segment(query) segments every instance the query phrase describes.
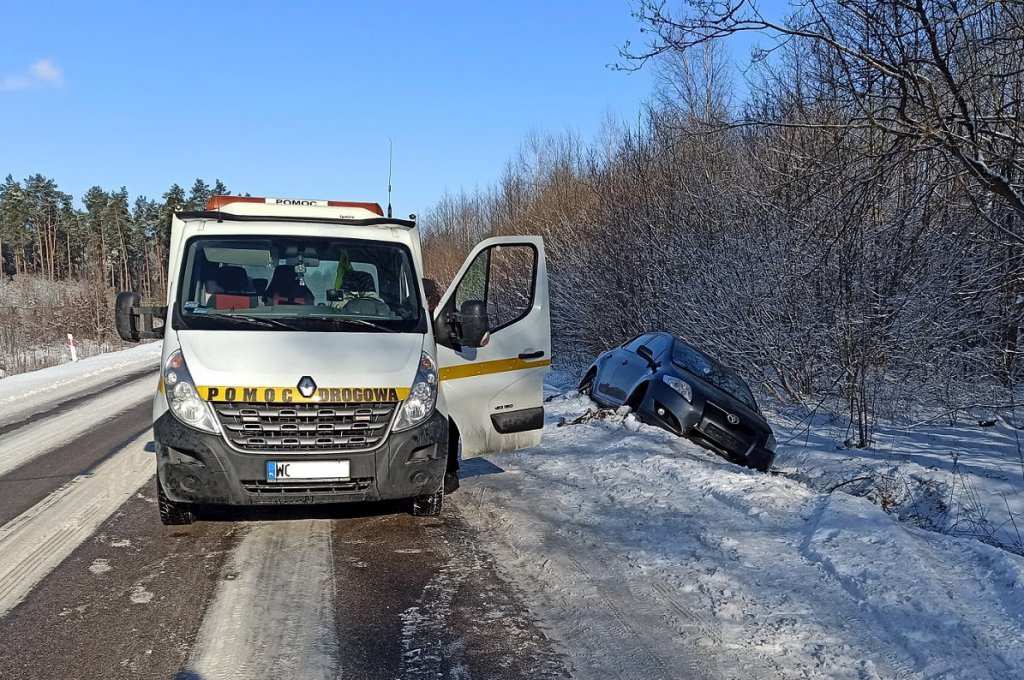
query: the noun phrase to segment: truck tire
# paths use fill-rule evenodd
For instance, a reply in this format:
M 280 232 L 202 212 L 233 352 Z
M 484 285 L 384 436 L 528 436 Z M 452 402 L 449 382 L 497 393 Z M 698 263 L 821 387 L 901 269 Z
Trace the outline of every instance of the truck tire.
M 194 523 L 196 518 L 194 510 L 189 504 L 177 503 L 172 501 L 167 497 L 161 484 L 158 477 L 157 482 L 157 490 L 158 504 L 161 523 L 168 526 L 181 525 L 188 525 Z
M 444 493 L 443 486 L 438 492 L 429 495 L 414 497 L 411 503 L 411 515 L 418 517 L 435 517 L 440 515 L 442 510 Z

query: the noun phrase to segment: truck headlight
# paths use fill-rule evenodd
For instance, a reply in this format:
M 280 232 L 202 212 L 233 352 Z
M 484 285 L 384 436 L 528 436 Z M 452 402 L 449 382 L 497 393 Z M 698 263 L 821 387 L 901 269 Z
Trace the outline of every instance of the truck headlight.
M 693 396 L 692 391 L 692 387 L 686 382 L 673 376 L 665 375 L 663 377 L 663 381 L 687 401 L 692 403 Z
M 421 355 L 420 363 L 409 395 L 399 408 L 399 414 L 394 427 L 395 431 L 404 430 L 418 425 L 427 419 L 433 412 L 436 402 L 438 387 L 438 379 L 436 365 L 430 355 L 425 352 Z
M 185 424 L 198 429 L 214 433 L 219 432 L 219 428 L 207 404 L 200 397 L 180 350 L 177 350 L 170 355 L 163 368 L 163 377 L 168 405 L 173 415 Z

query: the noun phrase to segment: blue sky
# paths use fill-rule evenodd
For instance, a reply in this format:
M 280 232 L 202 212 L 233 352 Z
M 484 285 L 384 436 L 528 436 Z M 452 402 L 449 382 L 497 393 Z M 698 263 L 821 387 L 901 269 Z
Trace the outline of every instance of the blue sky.
M 585 142 L 595 139 L 609 118 L 634 123 L 654 88 L 654 72 L 625 73 L 610 68 L 625 40 L 643 43 L 629 0 L 362 2 L 60 2 L 11 0 L 4 3 L 0 33 L 0 175 L 43 173 L 78 198 L 92 185 L 159 198 L 174 181 L 188 188 L 196 177 L 224 180 L 232 191 L 271 196 L 386 201 L 388 138 L 394 142 L 394 204 L 397 215 L 425 211 L 445 192 L 482 188 L 495 180 L 530 132 L 578 134 Z M 744 38 L 734 45 L 739 60 L 745 57 L 752 39 Z M 760 2 L 778 13 L 784 1 Z
M 572 131 L 592 140 L 609 116 L 634 121 L 653 84 L 651 72 L 628 74 L 608 69 L 624 40 L 640 38 L 628 2 L 436 2 L 308 3 L 7 2 L 0 30 L 0 175 L 10 172 L 19 179 L 36 172 L 48 175 L 77 199 L 93 184 L 158 198 L 174 181 L 187 186 L 197 177 L 223 179 L 231 189 L 261 195 L 386 201 L 388 137 L 394 139 L 395 213 L 422 212 L 447 190 L 472 189 L 493 181 L 530 131 Z

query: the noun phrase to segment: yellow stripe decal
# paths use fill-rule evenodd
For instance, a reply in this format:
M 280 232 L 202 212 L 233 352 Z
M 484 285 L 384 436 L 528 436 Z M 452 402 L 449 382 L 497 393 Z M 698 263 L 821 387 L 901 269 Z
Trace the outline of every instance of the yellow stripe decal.
M 443 381 L 490 374 L 529 369 L 550 366 L 552 360 L 548 359 L 533 361 L 529 361 L 515 358 L 459 365 L 441 368 L 439 372 L 439 379 Z
M 347 403 L 396 402 L 404 400 L 409 394 L 410 388 L 378 387 L 320 387 L 309 397 L 304 397 L 296 387 L 206 386 L 197 386 L 199 396 L 206 401 L 219 402 L 293 403 Z
M 163 377 L 161 376 L 158 383 L 158 393 L 163 394 L 165 393 L 165 383 Z

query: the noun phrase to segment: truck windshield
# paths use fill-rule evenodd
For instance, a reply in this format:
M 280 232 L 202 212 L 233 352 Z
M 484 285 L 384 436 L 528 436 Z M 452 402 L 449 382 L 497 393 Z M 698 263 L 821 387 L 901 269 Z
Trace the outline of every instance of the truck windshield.
M 383 242 L 295 236 L 267 237 L 217 237 L 198 237 L 190 240 L 183 263 L 175 313 L 178 326 L 189 329 L 345 331 L 364 332 L 425 332 L 425 322 L 410 254 L 404 245 Z

